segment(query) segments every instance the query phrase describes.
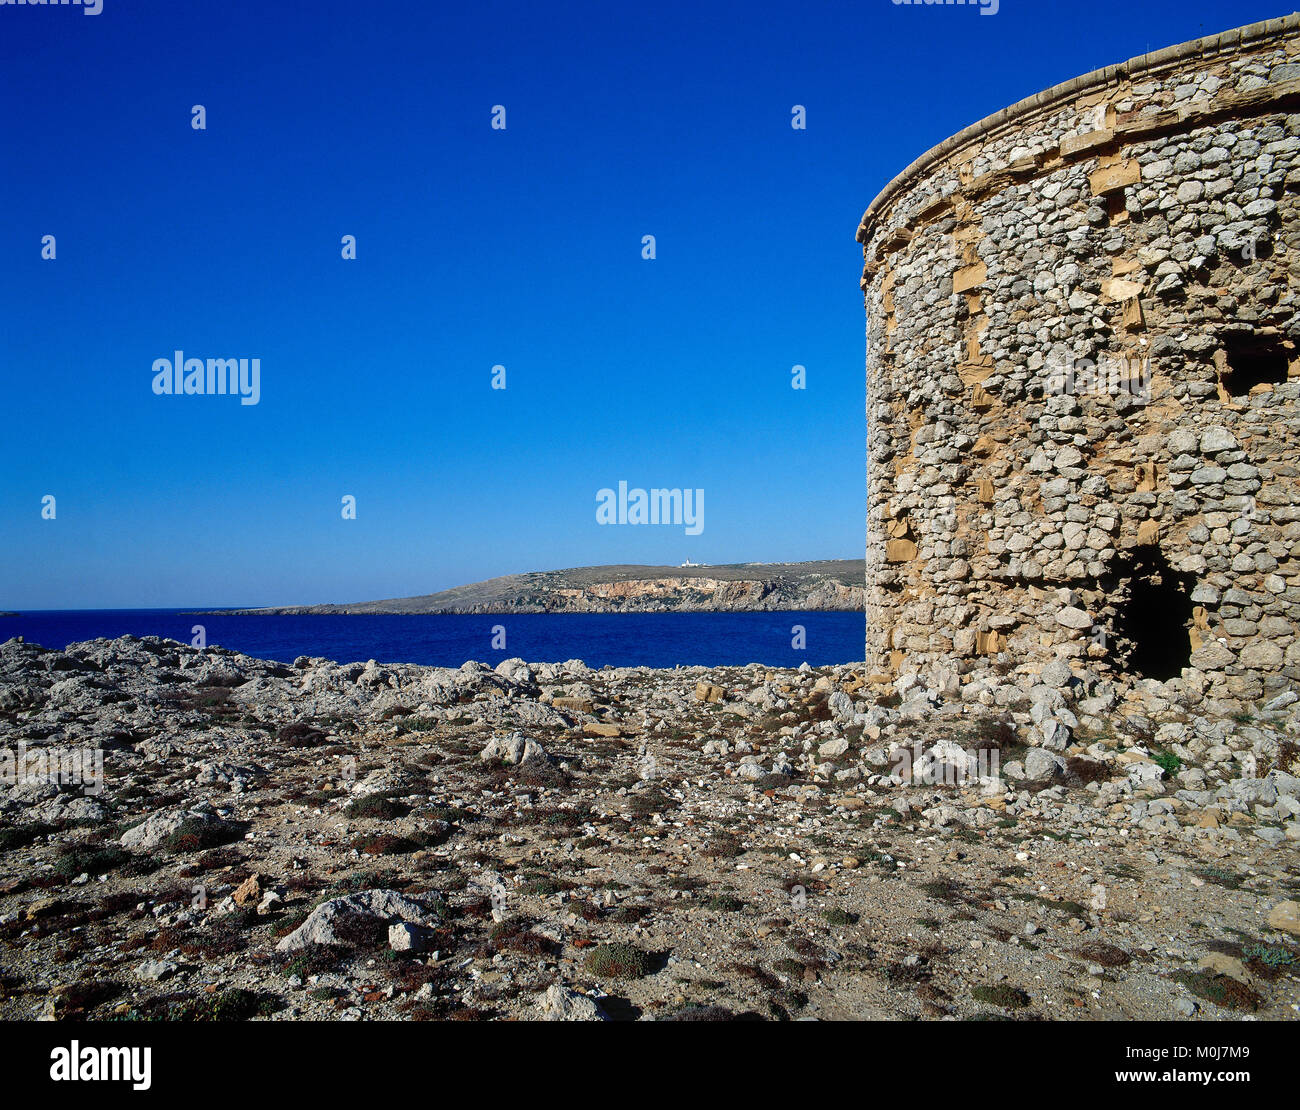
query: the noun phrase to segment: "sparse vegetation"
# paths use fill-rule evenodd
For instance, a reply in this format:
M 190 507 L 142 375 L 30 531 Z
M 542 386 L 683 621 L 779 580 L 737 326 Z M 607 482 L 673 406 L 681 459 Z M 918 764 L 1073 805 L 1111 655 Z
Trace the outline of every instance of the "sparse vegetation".
M 72 879 L 82 874 L 97 876 L 120 868 L 130 861 L 131 855 L 128 851 L 114 846 L 94 845 L 80 845 L 63 847 L 54 865 L 54 873 L 64 879 Z
M 1023 1009 L 1030 1005 L 1030 996 L 1022 989 L 1004 985 L 977 985 L 972 990 L 972 996 L 976 1001 L 1000 1007 L 1004 1009 Z
M 1153 761 L 1164 770 L 1167 775 L 1173 776 L 1182 768 L 1182 761 L 1179 756 L 1172 752 L 1165 750 L 1158 750 L 1153 755 Z
M 382 794 L 371 794 L 354 799 L 347 806 L 344 811 L 348 817 L 378 819 L 395 819 L 405 816 L 409 811 L 409 807 Z
M 164 849 L 171 853 L 187 853 L 206 850 L 220 846 L 241 838 L 244 830 L 235 824 L 221 821 L 192 818 L 184 821 L 163 843 Z
M 641 977 L 649 973 L 651 966 L 651 959 L 648 954 L 632 945 L 624 943 L 610 943 L 599 945 L 590 951 L 584 961 L 584 966 L 587 971 L 602 978 L 632 979 Z
M 1263 999 L 1255 990 L 1229 976 L 1198 972 L 1179 972 L 1174 978 L 1198 997 L 1225 1009 L 1250 1012 L 1258 1011 Z

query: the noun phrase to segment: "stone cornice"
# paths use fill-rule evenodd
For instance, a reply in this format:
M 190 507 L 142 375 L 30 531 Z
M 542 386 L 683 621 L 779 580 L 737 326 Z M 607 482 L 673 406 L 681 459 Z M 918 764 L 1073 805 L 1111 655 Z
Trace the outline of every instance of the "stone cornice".
M 1143 74 L 1157 72 L 1175 66 L 1190 58 L 1206 58 L 1221 54 L 1229 54 L 1300 33 L 1300 11 L 1169 47 L 1079 76 L 1026 98 L 976 122 L 930 149 L 893 178 L 869 205 L 858 227 L 857 240 L 865 244 L 894 198 L 912 182 L 951 155 L 1004 130 L 1023 127 L 1027 117 L 1042 114 L 1087 92 Z M 1141 129 L 1172 129 L 1201 115 L 1212 116 L 1222 114 L 1226 106 L 1218 103 L 1196 112 L 1165 112 Z M 1290 82 L 1242 96 L 1242 107 L 1295 98 L 1299 82 Z M 1039 168 L 1036 162 L 988 176 L 1034 172 Z M 1084 147 L 1061 155 L 1087 153 Z M 936 206 L 942 206 L 943 201 L 936 197 Z

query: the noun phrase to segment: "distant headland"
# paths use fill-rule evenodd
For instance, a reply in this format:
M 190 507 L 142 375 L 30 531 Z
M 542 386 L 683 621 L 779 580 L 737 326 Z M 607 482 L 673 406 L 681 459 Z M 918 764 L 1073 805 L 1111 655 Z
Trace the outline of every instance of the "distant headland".
M 283 615 L 298 614 L 469 614 L 573 612 L 771 611 L 792 610 L 854 611 L 863 609 L 865 562 L 859 559 L 780 563 L 752 563 L 711 566 L 687 562 L 680 566 L 610 565 L 508 575 L 431 594 L 358 603 L 287 606 L 218 611 L 222 613 Z

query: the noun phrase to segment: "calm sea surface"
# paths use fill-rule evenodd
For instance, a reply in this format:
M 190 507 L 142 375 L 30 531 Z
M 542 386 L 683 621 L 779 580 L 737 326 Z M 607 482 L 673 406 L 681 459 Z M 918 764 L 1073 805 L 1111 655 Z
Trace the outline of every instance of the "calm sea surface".
M 590 666 L 742 665 L 753 662 L 777 666 L 820 665 L 851 662 L 863 658 L 865 615 L 857 612 L 791 612 L 631 614 L 215 616 L 174 609 L 131 610 L 34 611 L 0 619 L 0 642 L 16 635 L 52 649 L 99 637 L 154 635 L 192 643 L 194 625 L 204 625 L 206 642 L 258 657 L 288 662 L 300 655 L 325 657 L 341 662 L 370 660 L 456 667 L 470 659 L 492 664 L 513 656 L 537 663 L 581 659 Z M 505 650 L 493 648 L 494 627 L 505 627 Z M 804 647 L 793 646 L 800 625 Z

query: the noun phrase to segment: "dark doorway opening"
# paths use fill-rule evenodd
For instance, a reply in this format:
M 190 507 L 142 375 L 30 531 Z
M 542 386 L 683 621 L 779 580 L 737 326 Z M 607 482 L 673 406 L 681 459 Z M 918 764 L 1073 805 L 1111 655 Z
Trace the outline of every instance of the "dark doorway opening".
M 1179 676 L 1183 668 L 1189 666 L 1191 651 L 1190 631 L 1194 607 L 1190 597 L 1195 576 L 1176 573 L 1158 547 L 1136 548 L 1116 562 L 1114 569 L 1116 619 L 1113 628 L 1116 638 L 1116 653 L 1124 670 L 1139 677 L 1165 681 Z
M 1225 345 L 1226 367 L 1222 385 L 1231 396 L 1241 398 L 1247 396 L 1256 386 L 1281 384 L 1287 382 L 1290 357 L 1289 345 L 1273 340 L 1245 336 L 1229 338 Z

